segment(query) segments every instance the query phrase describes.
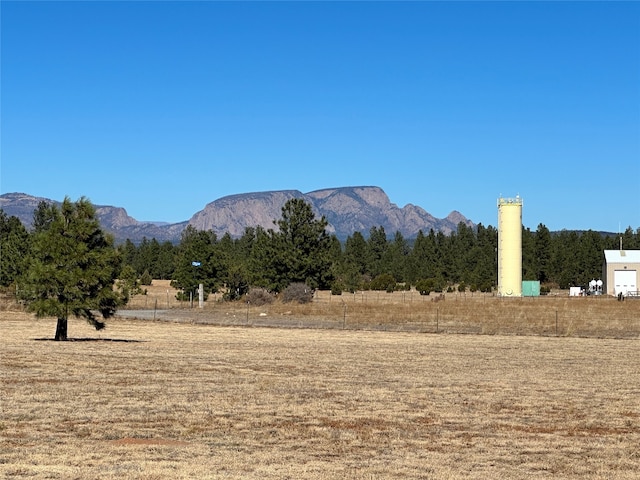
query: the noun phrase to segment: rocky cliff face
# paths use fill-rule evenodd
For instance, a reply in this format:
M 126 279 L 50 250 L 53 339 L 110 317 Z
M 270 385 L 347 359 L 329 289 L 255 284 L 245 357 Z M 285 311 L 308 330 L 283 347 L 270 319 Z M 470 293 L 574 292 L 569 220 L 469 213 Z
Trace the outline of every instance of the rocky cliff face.
M 287 201 L 293 198 L 305 198 L 304 194 L 296 190 L 260 192 L 234 195 L 223 197 L 208 204 L 203 209 L 192 216 L 188 224 L 199 230 L 212 230 L 220 236 L 227 232 L 234 237 L 242 236 L 246 227 L 252 227 L 261 226 L 266 229 L 276 228 L 272 221 L 281 218 L 281 209 Z
M 108 226 L 113 229 L 120 229 L 122 228 L 136 225 L 140 223 L 134 218 L 129 216 L 124 208 L 105 206 L 96 206 L 96 214 L 100 220 L 101 224 L 105 227 Z
M 247 227 L 277 228 L 273 221 L 281 218 L 281 209 L 287 201 L 293 198 L 300 198 L 309 203 L 317 217 L 324 216 L 329 223 L 328 231 L 343 240 L 357 231 L 367 236 L 372 227 L 383 227 L 389 236 L 398 231 L 406 238 L 414 238 L 421 229 L 426 235 L 430 229 L 448 234 L 457 229 L 458 223 L 462 222 L 469 226 L 474 224 L 456 210 L 443 219 L 437 219 L 420 207 L 410 204 L 400 208 L 391 202 L 386 194 L 381 188 L 373 186 L 361 186 L 324 189 L 305 193 L 295 190 L 270 191 L 232 195 L 221 198 L 206 205 L 204 209 L 194 214 L 188 222 L 161 225 L 138 221 L 128 215 L 124 208 L 109 206 L 96 206 L 96 212 L 103 228 L 114 235 L 118 243 L 128 239 L 138 244 L 143 238 L 177 242 L 187 223 L 200 230 L 212 230 L 220 237 L 227 232 L 234 237 L 240 237 Z M 19 193 L 0 194 L 0 206 L 6 214 L 16 216 L 30 229 L 33 213 L 39 202 L 51 200 Z
M 382 226 L 389 235 L 398 231 L 408 238 L 415 237 L 420 229 L 426 234 L 432 228 L 447 234 L 456 230 L 459 221 L 473 227 L 473 223 L 457 212 L 452 212 L 446 219 L 437 219 L 421 208 L 410 204 L 400 208 L 391 202 L 386 194 L 381 188 L 372 186 L 361 187 L 347 187 L 317 190 L 306 194 L 296 190 L 261 192 L 227 196 L 210 203 L 201 211 L 197 213 L 189 220 L 189 224 L 198 229 L 211 230 L 221 235 L 228 231 L 234 237 L 241 236 L 247 226 L 261 226 L 266 229 L 275 227 L 272 221 L 280 218 L 282 206 L 291 198 L 301 198 L 308 202 L 318 217 L 324 215 L 329 223 L 328 231 L 343 239 L 357 231 L 367 234 L 372 227 Z

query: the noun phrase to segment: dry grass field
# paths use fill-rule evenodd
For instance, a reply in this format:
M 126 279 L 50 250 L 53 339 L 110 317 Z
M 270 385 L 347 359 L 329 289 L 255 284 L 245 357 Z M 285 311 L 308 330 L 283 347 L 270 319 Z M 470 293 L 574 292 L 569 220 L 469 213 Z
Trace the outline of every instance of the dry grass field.
M 371 291 L 336 296 L 327 291 L 316 292 L 313 302 L 305 305 L 285 304 L 278 301 L 270 305 L 255 306 L 240 302 L 222 302 L 220 294 L 211 295 L 201 310 L 195 300 L 193 309 L 188 302 L 178 302 L 168 281 L 155 281 L 147 290 L 147 294 L 134 297 L 127 308 L 134 310 L 148 310 L 144 316 L 134 313 L 131 317 L 159 319 L 231 326 L 273 326 L 437 333 L 561 336 L 610 338 L 640 338 L 640 299 L 621 302 L 609 296 L 589 297 L 569 297 L 567 292 L 559 291 L 550 296 L 533 298 L 501 299 L 492 295 L 451 293 L 422 296 L 415 291 L 390 293 Z
M 243 316 L 212 302 L 187 323 L 116 318 L 110 321 L 105 331 L 97 332 L 80 320 L 69 321 L 70 342 L 52 342 L 56 319 L 37 320 L 11 308 L 0 311 L 2 350 L 0 361 L 0 476 L 7 478 L 69 479 L 388 479 L 527 478 L 616 479 L 640 477 L 640 342 L 634 338 L 579 338 L 572 332 L 524 335 L 502 322 L 517 322 L 551 308 L 567 315 L 573 306 L 586 320 L 573 328 L 608 333 L 607 317 L 637 319 L 640 303 L 584 299 L 565 307 L 566 298 L 544 308 L 535 302 L 492 303 L 488 299 L 423 301 L 424 311 L 398 297 L 366 308 L 376 317 L 366 325 L 385 325 L 384 330 L 352 328 L 358 317 L 355 297 L 344 313 L 343 300 L 318 298 L 313 311 L 286 312 L 283 305 L 272 305 L 266 317 L 296 317 L 301 325 L 310 317 L 335 317 L 346 322 L 348 328 L 263 328 L 256 325 L 260 311 L 246 306 L 250 326 L 201 325 L 208 318 Z M 431 323 L 421 320 L 422 331 L 395 331 L 399 324 L 433 312 L 442 316 L 438 334 L 430 333 Z M 454 306 L 463 315 L 464 310 L 482 311 L 482 321 L 455 321 Z M 450 333 L 474 325 L 487 335 L 461 335 Z M 493 325 L 483 326 L 492 310 L 497 315 Z

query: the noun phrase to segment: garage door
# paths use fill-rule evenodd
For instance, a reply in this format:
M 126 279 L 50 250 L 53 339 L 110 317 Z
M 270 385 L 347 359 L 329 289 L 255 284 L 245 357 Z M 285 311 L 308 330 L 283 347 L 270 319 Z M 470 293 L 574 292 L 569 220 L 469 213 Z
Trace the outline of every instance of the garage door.
M 615 293 L 617 296 L 621 292 L 624 296 L 630 291 L 634 291 L 634 292 L 638 290 L 637 283 L 637 279 L 636 270 L 616 270 L 614 273 L 614 277 Z

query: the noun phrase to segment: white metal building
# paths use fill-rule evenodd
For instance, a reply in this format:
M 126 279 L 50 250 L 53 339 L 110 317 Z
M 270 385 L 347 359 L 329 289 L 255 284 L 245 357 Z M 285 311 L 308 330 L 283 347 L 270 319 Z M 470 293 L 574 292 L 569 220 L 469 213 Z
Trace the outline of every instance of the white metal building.
M 603 267 L 604 293 L 616 296 L 621 293 L 626 296 L 631 292 L 636 295 L 640 288 L 640 250 L 605 250 L 604 253 L 605 258 Z

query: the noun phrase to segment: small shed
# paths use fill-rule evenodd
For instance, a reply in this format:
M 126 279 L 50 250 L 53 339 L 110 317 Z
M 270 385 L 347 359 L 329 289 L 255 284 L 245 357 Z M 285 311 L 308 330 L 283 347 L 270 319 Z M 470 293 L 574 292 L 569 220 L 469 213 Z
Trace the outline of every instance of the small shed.
M 624 296 L 637 294 L 640 289 L 640 250 L 604 250 L 603 280 L 603 293 L 616 296 L 622 293 Z
M 540 296 L 540 281 L 522 281 L 522 296 L 529 297 L 535 297 Z

